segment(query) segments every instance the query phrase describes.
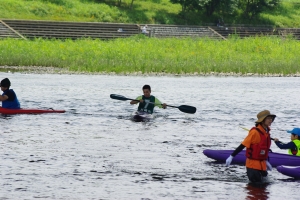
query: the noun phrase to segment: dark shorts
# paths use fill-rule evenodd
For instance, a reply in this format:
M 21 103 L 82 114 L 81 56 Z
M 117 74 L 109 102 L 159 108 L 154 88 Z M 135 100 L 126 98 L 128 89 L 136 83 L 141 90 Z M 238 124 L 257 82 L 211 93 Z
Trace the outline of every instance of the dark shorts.
M 263 178 L 264 176 L 265 178 L 268 174 L 267 171 L 258 170 L 250 168 L 247 168 L 247 175 L 249 180 L 254 183 L 261 182 L 262 182 Z

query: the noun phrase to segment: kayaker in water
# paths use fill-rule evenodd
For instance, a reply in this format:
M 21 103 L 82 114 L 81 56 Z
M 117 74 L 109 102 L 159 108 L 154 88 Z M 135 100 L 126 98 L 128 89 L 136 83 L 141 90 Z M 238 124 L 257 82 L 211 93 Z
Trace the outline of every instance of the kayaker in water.
M 270 134 L 270 127 L 276 116 L 277 115 L 271 114 L 269 110 L 265 110 L 257 113 L 257 120 L 254 127 L 250 130 L 248 135 L 243 141 L 227 159 L 226 162 L 226 166 L 229 166 L 231 163 L 233 158 L 246 147 L 246 166 L 248 179 L 252 182 L 261 182 L 263 177 L 267 176 L 267 170 L 271 171 L 272 167 L 268 160 L 268 154 L 270 147 L 271 143 Z
M 144 95 L 138 97 L 135 99 L 139 101 L 132 100 L 130 103 L 131 104 L 135 104 L 139 103 L 138 110 L 139 111 L 148 112 L 146 113 L 152 114 L 155 106 L 156 106 L 160 108 L 164 108 L 165 109 L 167 105 L 164 102 L 163 104 L 155 97 L 151 95 L 151 89 L 150 85 L 144 85 L 142 89 Z
M 289 131 L 286 132 L 291 133 L 291 142 L 285 144 L 279 141 L 278 138 L 274 138 L 275 144 L 281 149 L 288 149 L 288 153 L 291 155 L 293 155 L 300 156 L 300 128 L 294 128 L 293 130 Z
M 2 80 L 0 84 L 1 88 L 1 89 L 3 92 L 3 93 L 0 97 L 0 101 L 2 101 L 2 106 L 3 108 L 14 109 L 20 109 L 20 104 L 15 93 L 12 89 L 9 89 L 11 85 L 10 79 L 6 78 Z

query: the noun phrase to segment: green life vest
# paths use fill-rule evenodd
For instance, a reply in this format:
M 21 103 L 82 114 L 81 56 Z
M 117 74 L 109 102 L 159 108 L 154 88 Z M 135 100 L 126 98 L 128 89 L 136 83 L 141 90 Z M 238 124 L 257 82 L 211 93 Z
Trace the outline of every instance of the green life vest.
M 149 98 L 147 98 L 143 95 L 142 94 L 142 98 L 144 101 L 143 103 L 139 103 L 138 110 L 139 111 L 147 112 L 148 113 L 152 114 L 155 106 L 154 104 L 155 102 L 155 97 L 151 95 Z M 149 103 L 150 102 L 152 103 Z
M 300 156 L 300 140 L 293 140 L 294 144 L 295 144 L 297 148 L 296 152 L 294 149 L 293 152 L 290 148 L 288 151 L 289 154 L 292 155 Z

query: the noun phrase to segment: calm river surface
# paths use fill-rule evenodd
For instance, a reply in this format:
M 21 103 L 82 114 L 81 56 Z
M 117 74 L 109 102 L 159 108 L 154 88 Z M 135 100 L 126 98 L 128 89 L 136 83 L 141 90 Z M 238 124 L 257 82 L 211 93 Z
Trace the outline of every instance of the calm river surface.
M 252 128 L 258 112 L 267 109 L 278 116 L 272 125 L 272 136 L 288 142 L 291 136 L 285 131 L 299 125 L 300 112 L 299 105 L 300 78 L 236 77 L 147 77 L 91 75 L 71 75 L 0 73 L 2 78 L 9 78 L 23 108 L 44 108 L 65 109 L 66 113 L 56 114 L 1 116 L 0 153 L 0 199 L 183 199 L 299 199 L 300 182 L 281 174 L 274 168 L 269 174 L 267 184 L 259 188 L 249 185 L 244 166 L 231 165 L 228 169 L 222 164 L 216 163 L 202 154 L 204 149 L 235 149 L 248 133 L 239 126 Z M 110 99 L 109 94 L 119 94 L 133 99 L 142 94 L 143 84 L 151 84 L 152 94 L 158 97 L 161 101 L 171 105 L 189 105 L 197 107 L 197 112 L 193 115 L 186 114 L 175 108 L 155 109 L 156 118 L 150 122 L 132 122 L 129 115 L 138 107 L 128 102 Z M 286 153 L 273 143 L 271 147 L 274 152 Z

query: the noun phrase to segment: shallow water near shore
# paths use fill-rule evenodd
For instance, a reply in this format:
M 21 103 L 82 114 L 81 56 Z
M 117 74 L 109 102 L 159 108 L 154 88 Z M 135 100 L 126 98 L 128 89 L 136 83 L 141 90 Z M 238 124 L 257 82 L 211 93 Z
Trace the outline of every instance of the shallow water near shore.
M 297 199 L 300 182 L 281 174 L 274 168 L 262 186 L 249 185 L 244 166 L 231 165 L 228 169 L 221 163 L 217 163 L 203 155 L 202 151 L 206 149 L 235 149 L 248 133 L 240 127 L 252 128 L 258 111 L 266 109 L 277 115 L 272 127 L 272 137 L 277 137 L 287 143 L 291 138 L 285 131 L 299 125 L 300 112 L 298 102 L 300 86 L 300 78 L 294 77 L 153 77 L 90 75 L 77 75 L 0 73 L 2 78 L 9 78 L 23 108 L 44 108 L 65 109 L 66 113 L 56 114 L 0 116 L 0 121 L 2 130 L 0 136 L 0 148 L 2 153 L 0 159 L 1 182 L 0 199 L 32 199 L 36 198 L 49 199 L 285 199 Z M 142 94 L 141 88 L 145 84 L 151 84 L 152 94 L 169 105 L 189 105 L 197 107 L 197 112 L 193 115 L 184 113 L 176 108 L 155 109 L 155 118 L 148 122 L 133 122 L 129 116 L 138 106 L 129 104 L 129 101 L 120 101 L 109 98 L 109 94 L 119 94 L 129 98 L 134 98 Z M 273 143 L 271 147 L 274 152 L 286 153 Z

